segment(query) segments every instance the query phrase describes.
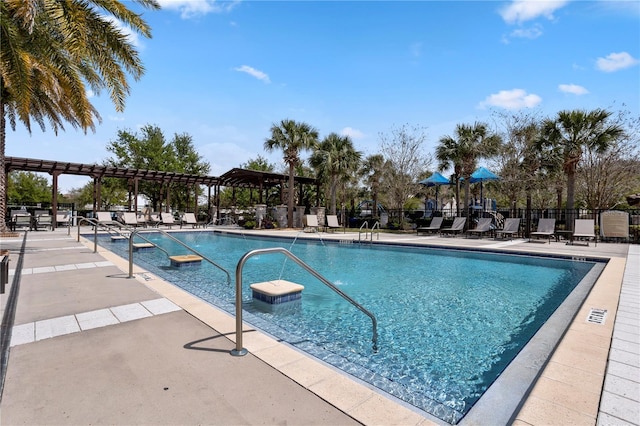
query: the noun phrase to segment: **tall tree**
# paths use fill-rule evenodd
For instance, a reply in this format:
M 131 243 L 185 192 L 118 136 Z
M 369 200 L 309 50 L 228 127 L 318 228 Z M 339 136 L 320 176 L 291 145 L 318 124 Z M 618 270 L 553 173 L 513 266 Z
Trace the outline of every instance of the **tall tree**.
M 562 162 L 562 168 L 566 176 L 567 194 L 567 209 L 575 209 L 575 180 L 577 167 L 581 160 L 585 149 L 600 153 L 605 152 L 614 141 L 624 136 L 624 129 L 618 124 L 610 120 L 611 112 L 601 109 L 590 111 L 579 110 L 565 111 L 560 111 L 555 119 L 545 119 L 542 124 L 542 133 L 539 143 L 540 148 L 547 149 L 557 153 Z
M 471 175 L 477 167 L 477 160 L 484 158 L 489 158 L 498 153 L 502 142 L 501 137 L 497 134 L 490 131 L 485 123 L 476 122 L 472 125 L 464 124 L 457 124 L 455 131 L 456 138 L 449 136 L 441 138 L 436 149 L 436 158 L 438 159 L 440 169 L 443 170 L 453 165 L 454 173 L 454 177 L 456 180 L 456 193 L 458 208 L 457 212 L 459 216 L 459 181 L 460 177 L 464 177 L 465 191 L 465 198 L 464 205 L 466 210 L 469 205 L 469 188 Z
M 399 222 L 404 223 L 404 203 L 418 191 L 420 186 L 417 182 L 421 174 L 431 166 L 431 157 L 423 151 L 423 145 L 426 140 L 426 133 L 424 128 L 410 126 L 406 124 L 399 127 L 393 127 L 390 134 L 379 134 L 381 152 L 389 166 L 385 167 L 384 186 L 392 204 L 392 208 L 399 212 Z
M 51 188 L 46 177 L 30 172 L 23 172 L 19 171 L 8 174 L 8 201 L 12 204 L 19 204 L 43 202 L 51 202 Z
M 123 30 L 116 25 L 114 18 L 145 37 L 151 37 L 151 29 L 139 14 L 130 10 L 117 0 L 2 0 L 0 4 L 0 230 L 5 232 L 6 191 L 5 152 L 7 119 L 14 131 L 18 120 L 31 132 L 31 120 L 35 121 L 44 132 L 47 121 L 55 133 L 64 129 L 65 122 L 84 131 L 95 130 L 95 123 L 101 121 L 98 112 L 89 101 L 87 89 L 99 94 L 102 89 L 108 90 L 117 111 L 122 111 L 130 89 L 127 79 L 128 74 L 137 80 L 143 75 L 144 69 L 135 48 Z M 158 9 L 159 5 L 156 0 L 133 0 L 149 9 Z
M 283 160 L 289 169 L 288 184 L 288 215 L 287 217 L 288 227 L 293 227 L 293 214 L 295 190 L 294 185 L 294 180 L 295 168 L 301 163 L 300 152 L 314 149 L 318 143 L 318 133 L 316 129 L 304 122 L 298 122 L 288 119 L 284 119 L 278 124 L 273 124 L 271 128 L 271 137 L 265 140 L 264 147 L 268 152 L 278 149 L 282 150 L 284 155 Z
M 361 171 L 362 175 L 365 176 L 365 182 L 369 187 L 371 192 L 373 204 L 372 213 L 374 217 L 378 217 L 378 204 L 380 187 L 384 172 L 385 159 L 383 155 L 379 154 L 375 154 L 367 157 L 363 163 Z
M 339 184 L 347 180 L 352 177 L 359 167 L 362 154 L 354 148 L 351 138 L 347 136 L 341 136 L 335 133 L 331 133 L 321 142 L 310 158 L 310 163 L 312 167 L 318 171 L 320 175 L 325 175 L 329 183 L 330 203 L 330 213 L 336 215 L 336 195 Z
M 110 142 L 106 149 L 116 156 L 106 160 L 108 164 L 113 166 L 162 171 L 169 171 L 199 175 L 205 175 L 209 172 L 210 166 L 197 152 L 193 146 L 191 135 L 185 134 L 175 134 L 172 140 L 168 142 L 159 126 L 147 125 L 141 129 L 141 134 L 123 130 L 118 131 L 118 139 Z M 155 211 L 165 194 L 173 188 L 156 182 L 142 181 L 139 185 L 139 193 L 148 197 Z M 182 209 L 186 208 L 186 194 L 191 190 L 184 187 L 177 187 L 173 189 L 172 206 Z

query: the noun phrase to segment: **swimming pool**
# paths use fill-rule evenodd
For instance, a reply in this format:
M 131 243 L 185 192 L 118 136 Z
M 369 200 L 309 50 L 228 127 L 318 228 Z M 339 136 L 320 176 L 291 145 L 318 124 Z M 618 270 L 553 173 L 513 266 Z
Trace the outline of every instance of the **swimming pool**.
M 292 262 L 279 255 L 260 256 L 249 259 L 245 266 L 243 296 L 245 312 L 245 321 L 392 395 L 449 423 L 457 424 L 595 264 L 591 262 L 467 251 L 412 247 L 390 247 L 386 245 L 344 245 L 326 242 L 276 239 L 260 239 L 209 232 L 189 232 L 172 234 L 233 272 L 242 254 L 254 249 L 279 246 L 287 248 L 376 315 L 379 329 L 379 353 L 371 350 L 371 320 Z M 135 253 L 135 261 L 143 267 L 211 303 L 234 314 L 234 286 L 228 285 L 224 274 L 207 264 L 194 268 L 170 268 L 165 253 L 156 250 Z M 306 286 L 301 301 L 275 307 L 252 301 L 249 283 L 277 278 L 297 282 Z M 185 250 L 158 234 L 145 234 L 173 254 L 186 254 Z M 128 245 L 105 238 L 100 243 L 126 258 Z

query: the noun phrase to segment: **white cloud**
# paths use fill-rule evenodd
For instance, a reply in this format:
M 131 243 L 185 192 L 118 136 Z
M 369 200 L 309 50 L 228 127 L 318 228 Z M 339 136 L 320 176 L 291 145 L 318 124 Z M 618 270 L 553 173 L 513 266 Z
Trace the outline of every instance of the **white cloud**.
M 95 97 L 95 93 L 90 89 L 86 89 L 85 92 L 86 97 L 89 99 Z
M 542 100 L 542 98 L 534 94 L 527 94 L 525 90 L 521 89 L 514 89 L 508 90 L 499 91 L 498 93 L 489 95 L 484 101 L 479 104 L 479 107 L 484 108 L 487 106 L 495 106 L 510 109 L 531 108 L 537 106 Z
M 350 138 L 355 140 L 364 138 L 364 133 L 359 130 L 351 128 L 352 127 L 346 127 L 340 131 L 340 134 L 344 136 L 349 136 Z
M 590 93 L 587 89 L 581 86 L 573 84 L 560 84 L 558 87 L 561 92 L 574 94 L 577 95 L 582 95 Z
M 534 25 L 533 27 L 527 28 L 520 28 L 515 30 L 510 33 L 510 37 L 515 38 L 521 38 L 534 39 L 539 37 L 543 34 L 541 25 Z
M 233 69 L 237 71 L 246 73 L 256 78 L 256 79 L 264 81 L 265 83 L 269 83 L 271 82 L 269 76 L 265 73 L 261 71 L 247 65 L 243 65 L 239 67 Z
M 209 13 L 216 13 L 227 12 L 234 8 L 239 2 L 239 0 L 219 2 L 215 0 L 157 0 L 163 9 L 180 11 L 181 18 L 188 19 L 208 14 Z
M 108 118 L 110 121 L 114 121 L 119 122 L 125 121 L 125 119 L 124 115 L 109 115 Z
M 542 1 L 538 0 L 514 0 L 508 5 L 499 10 L 499 13 L 507 24 L 522 23 L 542 16 L 548 19 L 553 19 L 553 12 L 565 6 L 568 2 L 568 0 L 546 0 Z
M 619 53 L 612 53 L 607 56 L 603 58 L 602 57 L 597 59 L 597 69 L 606 72 L 612 72 L 631 67 L 639 63 L 638 59 L 633 58 L 629 53 L 625 52 L 621 52 Z

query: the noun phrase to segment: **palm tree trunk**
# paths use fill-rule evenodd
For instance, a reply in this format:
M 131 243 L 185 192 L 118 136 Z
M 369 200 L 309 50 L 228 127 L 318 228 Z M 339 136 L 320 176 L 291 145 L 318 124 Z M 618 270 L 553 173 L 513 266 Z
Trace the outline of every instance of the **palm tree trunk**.
M 566 220 L 566 230 L 573 230 L 574 215 L 575 209 L 575 202 L 574 198 L 575 190 L 575 167 L 572 167 L 567 173 L 567 197 Z
M 294 197 L 294 173 L 295 165 L 292 161 L 289 165 L 288 198 L 287 221 L 288 227 L 291 228 L 293 227 L 293 219 Z
M 336 196 L 338 183 L 337 178 L 333 177 L 332 180 L 330 188 L 330 211 L 332 215 L 336 215 Z

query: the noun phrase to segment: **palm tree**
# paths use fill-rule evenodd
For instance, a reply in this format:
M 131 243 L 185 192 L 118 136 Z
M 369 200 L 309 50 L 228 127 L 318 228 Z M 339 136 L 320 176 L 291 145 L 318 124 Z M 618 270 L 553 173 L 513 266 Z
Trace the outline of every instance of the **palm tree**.
M 453 176 L 456 186 L 457 215 L 460 216 L 459 199 L 459 193 L 460 177 L 464 178 L 465 190 L 465 197 L 464 206 L 469 206 L 469 187 L 471 175 L 477 167 L 477 160 L 483 158 L 489 158 L 497 153 L 502 143 L 502 139 L 499 135 L 489 132 L 486 124 L 482 123 L 475 123 L 474 125 L 458 124 L 455 130 L 457 140 L 450 136 L 446 136 L 441 138 L 436 149 L 436 157 L 439 162 L 439 167 L 441 171 L 453 166 Z
M 310 164 L 322 175 L 326 176 L 329 181 L 330 203 L 330 213 L 336 215 L 336 194 L 339 183 L 351 177 L 355 171 L 359 168 L 362 152 L 356 151 L 351 140 L 348 136 L 341 136 L 335 133 L 331 133 L 319 144 L 318 149 L 314 152 L 310 158 Z
M 575 209 L 575 178 L 577 167 L 582 157 L 583 151 L 586 147 L 595 152 L 604 153 L 614 141 L 624 136 L 624 129 L 617 124 L 609 121 L 611 113 L 602 109 L 598 109 L 588 112 L 583 110 L 559 111 L 555 120 L 547 119 L 542 122 L 542 134 L 538 146 L 556 153 L 561 161 L 562 169 L 566 176 L 567 192 L 567 209 Z
M 288 119 L 284 119 L 278 124 L 273 124 L 271 128 L 271 137 L 265 140 L 264 147 L 269 153 L 277 148 L 282 149 L 284 156 L 284 162 L 289 166 L 288 189 L 288 215 L 287 217 L 288 227 L 293 227 L 294 185 L 294 173 L 295 169 L 301 162 L 299 155 L 300 151 L 314 149 L 318 143 L 318 133 L 316 129 L 305 123 Z
M 118 112 L 124 110 L 124 101 L 129 92 L 127 73 L 139 80 L 144 70 L 136 50 L 127 37 L 110 18 L 115 18 L 146 37 L 151 37 L 151 29 L 141 17 L 116 0 L 8 0 L 0 2 L 0 230 L 5 231 L 6 195 L 5 152 L 7 118 L 14 131 L 18 120 L 31 132 L 31 119 L 45 131 L 47 121 L 56 134 L 68 123 L 75 128 L 95 130 L 95 121 L 100 122 L 100 116 L 88 99 L 87 89 L 99 94 L 102 89 L 107 89 Z M 156 0 L 134 0 L 146 8 L 156 9 L 160 8 Z
M 372 213 L 373 217 L 378 217 L 378 201 L 379 191 L 384 171 L 385 160 L 383 154 L 375 154 L 367 157 L 364 162 L 362 168 L 362 174 L 366 176 L 366 181 L 371 190 L 373 204 Z

